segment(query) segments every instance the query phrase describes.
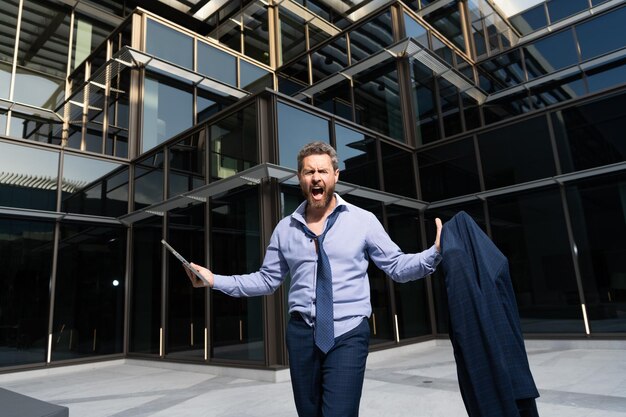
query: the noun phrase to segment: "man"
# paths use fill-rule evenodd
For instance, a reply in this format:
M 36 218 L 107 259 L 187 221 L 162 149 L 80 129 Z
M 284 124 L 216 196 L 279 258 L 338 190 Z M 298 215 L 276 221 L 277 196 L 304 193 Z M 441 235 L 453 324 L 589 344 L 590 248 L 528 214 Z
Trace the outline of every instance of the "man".
M 370 292 L 367 270 L 370 259 L 395 281 L 404 282 L 421 278 L 433 272 L 440 260 L 439 249 L 441 221 L 436 219 L 437 231 L 435 244 L 426 251 L 416 254 L 404 254 L 390 238 L 374 215 L 347 202 L 334 192 L 339 175 L 336 151 L 324 142 L 313 142 L 303 147 L 297 156 L 300 187 L 306 199 L 293 214 L 281 220 L 274 230 L 261 269 L 251 274 L 227 276 L 217 275 L 207 269 L 192 263 L 191 267 L 196 269 L 207 279 L 209 286 L 232 296 L 254 296 L 270 294 L 280 285 L 287 274 L 291 274 L 291 286 L 289 292 L 289 311 L 291 316 L 286 333 L 294 398 L 299 417 L 349 417 L 358 415 L 370 334 L 368 319 L 371 313 Z M 195 288 L 206 285 L 190 271 L 186 271 Z

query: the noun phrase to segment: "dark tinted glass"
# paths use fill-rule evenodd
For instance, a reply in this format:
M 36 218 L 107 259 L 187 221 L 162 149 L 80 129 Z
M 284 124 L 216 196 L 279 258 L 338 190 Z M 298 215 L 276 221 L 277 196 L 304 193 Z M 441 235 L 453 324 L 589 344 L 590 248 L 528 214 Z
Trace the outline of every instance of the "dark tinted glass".
M 49 300 L 50 278 L 52 274 L 52 265 L 54 226 L 53 222 L 36 221 L 4 217 L 0 217 L 0 234 L 4 237 L 0 241 L 0 252 L 2 256 L 2 272 L 0 272 L 0 285 L 4 288 L 0 292 L 0 367 L 13 366 L 32 363 L 45 363 L 48 339 Z
M 385 47 L 393 43 L 393 37 L 391 17 L 390 11 L 387 11 L 349 32 L 351 60 L 353 64 L 364 59 L 381 50 Z
M 309 85 L 308 60 L 308 56 L 303 56 L 302 58 L 280 69 L 278 76 L 279 91 L 285 94 L 292 95 Z
M 353 120 L 352 103 L 352 99 L 350 81 L 346 79 L 330 87 L 315 95 L 313 104 L 317 107 L 334 114 L 346 120 Z
M 120 164 L 66 154 L 63 161 L 62 190 L 62 211 L 77 213 L 116 217 L 123 215 L 128 211 L 128 167 Z
M 205 183 L 205 157 L 206 131 L 200 130 L 168 147 L 169 165 L 169 189 L 168 196 L 174 196 L 197 188 Z
M 347 43 L 345 37 L 341 36 L 332 42 L 320 48 L 311 54 L 312 70 L 314 83 L 326 77 L 339 71 L 348 66 Z
M 253 166 L 258 163 L 258 147 L 256 123 L 257 118 L 255 105 L 251 105 L 210 125 L 210 181 L 228 177 Z
M 164 200 L 164 183 L 163 160 L 163 153 L 162 151 L 137 162 L 135 166 L 134 183 L 134 210 L 136 210 Z
M 578 57 L 576 45 L 571 30 L 566 30 L 549 36 L 538 41 L 529 46 L 524 47 L 524 58 L 529 79 L 545 75 L 575 64 L 578 62 Z
M 221 198 L 212 200 L 210 208 L 210 241 L 217 243 L 212 245 L 211 258 L 214 271 L 220 274 L 238 274 L 255 271 L 261 266 L 261 249 L 258 189 L 254 187 L 236 190 Z M 257 361 L 264 361 L 264 327 L 262 301 L 262 297 L 234 298 L 219 292 L 211 292 L 212 357 L 222 359 Z
M 490 220 L 493 241 L 508 259 L 511 278 L 516 297 L 523 331 L 529 333 L 584 333 L 581 303 L 576 282 L 559 189 L 555 187 L 549 189 L 525 193 L 513 196 L 505 196 L 488 200 Z
M 422 196 L 423 200 L 431 202 L 473 193 L 480 191 L 480 185 L 478 173 L 478 169 L 472 137 L 423 151 L 417 153 Z
M 391 138 L 402 142 L 406 141 L 403 130 L 401 108 L 399 93 L 397 66 L 395 60 L 379 65 L 365 71 L 354 77 L 354 95 L 357 123 L 381 133 Z
M 189 69 L 193 69 L 193 56 L 194 42 L 193 38 L 183 33 L 177 31 L 153 20 L 148 19 L 146 30 L 146 52 L 157 57 L 175 64 Z
M 279 102 L 277 106 L 278 114 L 278 133 L 279 155 L 279 165 L 295 169 L 297 169 L 297 154 L 302 147 L 308 143 L 316 140 L 330 143 L 329 132 L 329 121 L 304 111 Z
M 557 22 L 558 21 L 589 8 L 588 0 L 547 0 L 546 3 L 548 10 L 549 16 L 551 23 Z
M 389 193 L 396 194 L 413 198 L 417 197 L 415 178 L 415 171 L 413 161 L 413 154 L 409 151 L 381 142 L 381 152 L 384 183 L 384 190 Z
M 144 221 L 137 222 L 133 225 L 132 264 L 132 282 L 129 313 L 129 353 L 160 354 L 160 349 L 161 310 L 162 306 L 161 298 L 162 290 L 162 256 L 166 250 L 160 242 L 163 235 L 161 217 L 155 216 Z
M 465 43 L 462 29 L 463 25 L 460 20 L 459 6 L 458 6 L 457 2 L 452 1 L 442 7 L 438 8 L 434 11 L 425 15 L 424 14 L 424 19 L 429 23 L 457 47 L 462 50 L 465 50 Z
M 240 88 L 247 91 L 254 92 L 262 90 L 266 87 L 271 88 L 273 87 L 273 80 L 270 72 L 258 66 L 243 60 L 240 60 Z
M 305 22 L 303 19 L 283 8 L 279 8 L 279 14 L 281 33 L 280 43 L 281 49 L 280 57 L 282 58 L 281 63 L 282 64 L 286 63 L 302 53 L 306 51 Z
M 626 25 L 623 24 L 626 20 L 626 6 L 620 8 L 580 24 L 575 27 L 576 33 L 580 47 L 581 54 L 583 61 L 623 47 L 626 43 Z
M 443 78 L 438 78 L 439 92 L 440 102 L 444 128 L 444 136 L 451 136 L 459 133 L 463 131 L 460 110 L 460 100 L 457 87 Z
M 126 249 L 126 229 L 122 227 L 61 223 L 59 249 L 55 294 L 55 302 L 52 341 L 52 361 L 58 360 L 123 352 Z
M 59 145 L 61 144 L 62 130 L 62 123 L 58 121 L 51 121 L 43 120 L 36 116 L 23 115 L 13 112 L 11 119 L 11 124 L 9 132 L 9 136 L 44 143 Z M 95 151 L 100 153 L 101 149 Z M 4 130 L 1 130 L 2 134 L 4 134 Z
M 615 87 L 626 82 L 626 59 L 621 59 L 603 67 L 586 72 L 589 89 L 590 94 L 591 93 Z
M 166 344 L 165 349 L 167 357 L 172 358 L 204 360 L 204 330 L 206 326 L 205 317 L 205 291 L 193 288 L 179 261 L 168 253 L 167 258 L 167 311 Z M 168 242 L 189 261 L 205 265 L 204 227 L 205 221 L 205 204 L 199 204 L 188 208 L 173 210 L 169 215 Z
M 198 68 L 198 72 L 205 75 L 233 86 L 237 86 L 237 78 L 236 57 L 212 46 L 210 46 L 202 42 L 197 42 Z
M 582 96 L 587 92 L 582 78 L 582 74 L 578 74 L 573 76 L 543 84 L 537 87 L 531 87 L 530 90 L 531 101 L 534 108 L 543 108 L 572 99 Z
M 512 17 L 510 21 L 514 26 L 523 36 L 533 32 L 534 31 L 543 28 L 547 26 L 547 18 L 544 4 L 542 3 L 539 5 L 522 13 Z
M 624 220 L 626 209 L 626 202 L 624 195 L 625 173 L 619 173 L 614 175 L 584 180 L 566 187 L 568 204 L 585 296 L 588 317 L 590 321 L 591 332 L 626 332 L 626 242 L 623 238 L 626 234 L 626 224 Z
M 480 156 L 483 168 L 485 187 L 489 189 L 502 187 L 526 182 L 555 175 L 556 171 L 546 118 L 541 116 L 491 131 L 478 136 Z
M 406 37 L 410 37 L 416 40 L 422 46 L 429 49 L 428 34 L 427 29 L 416 21 L 406 13 L 404 13 L 404 22 Z
M 440 138 L 440 134 L 438 110 L 435 99 L 435 89 L 433 73 L 429 68 L 417 60 L 412 60 L 410 66 L 413 103 L 415 114 L 416 134 L 417 136 L 416 141 L 418 145 L 432 142 Z
M 413 337 L 422 336 L 430 333 L 431 329 L 429 313 L 429 307 L 426 288 L 426 283 L 425 279 L 399 284 L 393 284 L 399 336 L 401 340 Z M 407 209 L 391 205 L 387 210 L 387 220 L 389 235 L 405 253 L 416 253 L 423 249 L 419 243 L 420 229 L 419 213 L 415 210 Z
M 624 140 L 623 127 L 626 122 L 626 94 L 620 94 L 586 104 L 566 109 L 552 114 L 552 118 L 562 172 L 568 172 L 582 170 L 623 161 L 626 159 L 626 144 Z
M 375 139 L 364 134 L 338 124 L 335 125 L 336 145 L 337 155 L 339 160 L 340 180 L 350 183 L 364 186 L 375 189 L 379 188 L 377 152 Z
M 243 20 L 244 22 L 243 29 L 244 51 L 245 55 L 265 64 L 269 65 L 269 43 L 268 20 L 268 8 L 261 3 L 253 2 L 243 10 Z
M 0 206 L 5 206 L 56 211 L 56 196 L 58 173 L 58 163 L 59 157 L 58 152 L 47 151 L 0 142 L 0 169 L 3 173 L 3 178 L 0 184 Z
M 515 116 L 521 115 L 530 111 L 532 107 L 528 94 L 528 91 L 523 90 L 518 93 L 512 93 L 498 99 L 495 99 L 482 106 L 482 108 L 486 125 L 502 121 Z

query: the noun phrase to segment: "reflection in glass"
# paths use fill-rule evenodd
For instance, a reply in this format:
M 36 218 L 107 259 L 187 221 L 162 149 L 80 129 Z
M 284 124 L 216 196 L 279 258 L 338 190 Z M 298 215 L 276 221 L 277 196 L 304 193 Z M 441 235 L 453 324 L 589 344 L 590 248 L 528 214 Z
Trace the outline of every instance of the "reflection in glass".
M 568 205 L 585 296 L 585 303 L 592 333 L 626 332 L 626 243 L 623 238 L 626 234 L 626 176 L 622 173 L 613 175 L 585 180 L 566 187 Z
M 435 10 L 432 12 L 424 15 L 424 19 L 436 29 L 458 48 L 464 51 L 465 49 L 465 44 L 462 27 L 463 28 L 460 18 L 459 6 L 457 2 L 449 2 L 448 4 Z
M 64 82 L 62 78 L 58 78 L 23 68 L 18 67 L 16 71 L 15 78 L 14 100 L 21 103 L 24 103 L 49 109 L 54 109 L 64 96 Z
M 251 167 L 258 163 L 258 145 L 256 123 L 257 119 L 256 108 L 253 104 L 210 125 L 210 181 L 226 178 Z
M 384 183 L 384 190 L 389 193 L 400 195 L 412 198 L 417 198 L 416 183 L 416 177 L 412 153 L 403 149 L 382 142 L 380 143 Z
M 510 21 L 513 25 L 520 33 L 523 36 L 527 35 L 537 30 L 547 26 L 547 17 L 544 3 L 543 2 L 537 6 L 510 18 Z
M 524 193 L 514 196 L 509 195 L 488 200 L 492 238 L 496 245 L 508 259 L 511 278 L 517 301 L 523 332 L 532 333 L 585 333 L 581 308 L 581 302 L 577 286 L 561 201 L 560 193 L 557 187 Z
M 385 47 L 393 43 L 393 32 L 391 18 L 391 12 L 388 10 L 378 16 L 368 21 L 349 32 L 351 63 L 353 64 L 367 58 L 375 53 L 380 51 Z
M 8 99 L 9 97 L 11 74 L 12 69 L 10 65 L 0 61 L 0 98 Z M 0 133 L 4 135 L 4 129 Z
M 123 353 L 125 280 L 126 229 L 122 227 L 61 223 L 58 262 L 56 279 L 54 313 L 52 340 L 52 361 L 81 357 L 118 353 Z
M 271 88 L 273 87 L 273 78 L 270 72 L 262 68 L 243 60 L 240 60 L 240 83 L 241 89 L 252 92 L 261 91 L 266 87 Z
M 404 13 L 404 22 L 406 37 L 412 38 L 416 40 L 418 44 L 426 48 L 429 48 L 428 36 L 428 32 L 426 28 L 417 22 L 410 16 L 406 13 Z
M 147 19 L 146 34 L 146 52 L 157 57 L 188 69 L 193 69 L 193 45 L 194 41 L 192 37 L 168 27 L 151 19 Z
M 520 122 L 478 135 L 480 157 L 483 168 L 485 187 L 491 189 L 517 184 L 548 177 L 556 175 L 556 170 L 547 122 L 545 116 L 541 116 Z
M 348 66 L 347 42 L 344 36 L 341 36 L 330 43 L 317 50 L 311 54 L 312 71 L 314 83 L 321 80 L 330 75 L 342 70 L 343 69 Z
M 313 141 L 322 141 L 330 144 L 329 129 L 329 124 L 328 120 L 322 118 L 279 102 L 277 106 L 278 114 L 278 131 L 279 165 L 297 170 L 297 154 L 302 147 L 306 144 Z
M 545 2 L 548 9 L 550 22 L 553 23 L 573 15 L 589 8 L 588 0 L 550 0 Z
M 128 210 L 128 166 L 110 162 L 67 154 L 65 154 L 63 163 L 62 186 L 62 197 L 61 210 L 67 212 L 115 217 L 125 214 Z
M 279 56 L 281 59 L 280 64 L 286 63 L 297 56 L 306 51 L 305 20 L 283 8 L 279 8 L 280 30 L 280 46 L 281 50 Z
M 356 112 L 356 121 L 360 124 L 401 142 L 406 142 L 402 124 L 401 106 L 399 95 L 398 75 L 396 62 L 392 60 L 378 65 L 364 71 L 354 78 L 354 97 Z
M 134 206 L 133 210 L 137 210 L 147 206 L 164 200 L 164 191 L 163 152 L 160 151 L 137 162 L 135 166 L 134 185 Z
M 430 325 L 429 308 L 425 279 L 402 283 L 394 283 L 394 293 L 399 335 L 400 340 L 430 334 L 432 330 Z M 387 210 L 387 222 L 390 236 L 405 253 L 415 253 L 422 250 L 420 243 L 420 229 L 419 212 L 413 210 L 392 205 Z
M 62 129 L 63 125 L 60 120 L 47 120 L 34 116 L 24 115 L 13 112 L 12 114 L 9 135 L 13 137 L 44 143 L 59 145 L 61 144 Z M 5 133 L 2 129 L 0 132 Z
M 0 142 L 0 206 L 4 206 L 56 211 L 56 196 L 58 173 L 58 152 L 54 152 Z
M 136 353 L 158 355 L 160 351 L 161 308 L 162 268 L 161 256 L 165 250 L 160 242 L 162 236 L 162 217 L 154 216 L 146 220 L 138 222 L 133 225 L 132 252 L 133 256 L 132 269 L 132 282 L 129 313 L 129 353 Z
M 258 188 L 247 187 L 232 191 L 223 197 L 212 199 L 210 207 L 210 239 L 212 249 L 211 254 L 213 269 L 219 274 L 238 274 L 255 271 L 261 266 L 261 247 Z M 211 292 L 212 344 L 211 358 L 260 362 L 264 360 L 264 328 L 262 302 L 262 297 L 234 298 L 219 292 Z
M 336 149 L 339 162 L 340 180 L 374 189 L 379 189 L 379 174 L 376 144 L 376 139 L 338 124 L 335 124 Z
M 143 109 L 142 152 L 145 152 L 193 125 L 193 94 L 188 86 L 170 79 L 156 77 L 151 74 L 147 74 L 145 80 Z
M 444 129 L 444 136 L 448 137 L 460 133 L 463 129 L 461 120 L 459 95 L 457 87 L 443 78 L 438 78 L 439 93 L 441 109 L 441 114 L 443 121 Z
M 475 154 L 473 138 L 467 138 L 423 151 L 418 151 L 417 155 L 422 196 L 423 200 L 431 202 L 473 193 L 480 191 L 480 185 L 478 171 L 478 165 Z
M 589 89 L 590 94 L 591 93 L 615 87 L 626 82 L 626 59 L 622 59 L 617 61 L 612 62 L 608 65 L 586 72 Z
M 619 162 L 626 160 L 626 144 L 623 139 L 623 127 L 626 122 L 626 94 L 621 93 L 585 104 L 572 107 L 553 113 L 552 118 L 562 172 L 578 171 Z
M 49 292 L 52 269 L 54 223 L 5 217 L 0 217 L 0 235 L 4 236 L 0 241 L 0 252 L 2 256 L 2 272 L 0 276 L 0 284 L 3 288 L 0 292 L 0 367 L 37 363 L 43 364 L 46 360 L 49 311 Z
M 181 265 L 174 257 L 168 255 L 167 262 L 167 307 L 166 344 L 165 349 L 167 357 L 172 358 L 204 360 L 204 330 L 206 326 L 205 301 L 205 292 L 192 286 Z M 205 264 L 204 235 L 205 204 L 200 204 L 189 208 L 173 210 L 169 215 L 168 242 L 180 253 L 188 259 L 199 264 Z
M 97 20 L 81 14 L 80 12 L 76 11 L 74 21 L 71 69 L 75 68 L 79 65 L 93 52 L 96 47 L 100 46 L 107 37 L 113 31 L 114 27 L 106 22 Z
M 244 9 L 242 18 L 243 20 L 243 35 L 244 49 L 243 51 L 245 55 L 265 64 L 270 65 L 269 47 L 268 16 L 268 8 L 262 4 L 257 2 L 252 2 Z
M 621 7 L 582 23 L 575 26 L 576 34 L 580 49 L 581 56 L 583 61 L 596 57 L 623 47 L 626 45 L 626 27 L 624 23 L 626 20 L 626 7 Z
M 540 85 L 536 87 L 531 87 L 530 92 L 532 104 L 536 108 L 543 108 L 572 99 L 583 96 L 586 92 L 582 74 L 576 74 L 576 75 Z
M 578 63 L 578 55 L 576 45 L 574 41 L 572 30 L 566 30 L 551 35 L 533 43 L 529 46 L 524 47 L 524 58 L 529 80 L 540 76 L 545 75 Z
M 415 114 L 416 136 L 416 143 L 419 145 L 429 143 L 439 139 L 440 135 L 439 120 L 434 89 L 435 89 L 433 73 L 430 69 L 416 59 L 410 61 L 411 81 L 411 89 Z
M 205 162 L 206 140 L 206 132 L 202 130 L 172 144 L 168 147 L 169 167 L 168 175 L 169 173 L 168 184 L 169 188 L 168 197 L 172 197 L 197 188 L 205 183 Z
M 319 93 L 314 95 L 313 102 L 315 106 L 347 120 L 353 120 L 352 98 L 350 81 L 346 79 L 326 89 Z

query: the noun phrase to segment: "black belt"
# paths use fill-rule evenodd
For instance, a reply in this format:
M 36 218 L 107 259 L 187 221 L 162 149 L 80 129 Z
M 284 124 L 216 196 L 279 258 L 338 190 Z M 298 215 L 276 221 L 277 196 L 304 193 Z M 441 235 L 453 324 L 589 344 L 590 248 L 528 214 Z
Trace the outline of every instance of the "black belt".
M 291 319 L 298 321 L 305 321 L 300 312 L 291 312 L 290 315 Z

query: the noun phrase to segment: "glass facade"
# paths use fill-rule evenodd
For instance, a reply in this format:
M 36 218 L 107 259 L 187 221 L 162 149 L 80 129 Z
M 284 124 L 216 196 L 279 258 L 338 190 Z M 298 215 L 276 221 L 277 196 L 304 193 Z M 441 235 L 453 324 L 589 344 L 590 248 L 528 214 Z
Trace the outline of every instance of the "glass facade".
M 295 175 L 297 151 L 306 143 L 319 139 L 337 148 L 340 174 L 337 190 L 347 200 L 374 213 L 401 248 L 409 253 L 429 247 L 435 237 L 434 217 L 448 220 L 461 210 L 470 214 L 507 257 L 524 333 L 529 338 L 623 338 L 626 334 L 626 248 L 621 238 L 626 232 L 626 145 L 622 138 L 626 120 L 626 46 L 623 25 L 626 9 L 622 2 L 547 0 L 506 20 L 487 0 L 371 2 L 346 13 L 329 2 L 282 1 L 267 7 L 264 1 L 233 1 L 188 12 L 164 13 L 174 2 L 126 2 L 124 7 L 83 0 L 72 7 L 62 0 L 0 0 L 0 250 L 5 261 L 0 281 L 0 372 L 59 364 L 128 357 L 274 369 L 289 365 L 284 343 L 290 277 L 273 295 L 236 299 L 214 291 L 192 289 L 180 265 L 159 243 L 166 238 L 183 256 L 225 275 L 254 272 L 261 264 L 273 227 L 303 200 Z M 398 285 L 371 264 L 368 272 L 372 304 L 371 341 L 377 350 L 446 336 L 448 330 L 445 279 L 440 271 L 423 280 Z M 23 275 L 32 277 L 26 288 Z

